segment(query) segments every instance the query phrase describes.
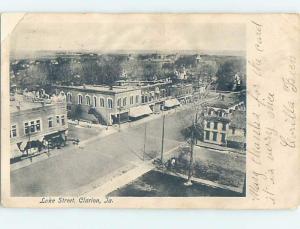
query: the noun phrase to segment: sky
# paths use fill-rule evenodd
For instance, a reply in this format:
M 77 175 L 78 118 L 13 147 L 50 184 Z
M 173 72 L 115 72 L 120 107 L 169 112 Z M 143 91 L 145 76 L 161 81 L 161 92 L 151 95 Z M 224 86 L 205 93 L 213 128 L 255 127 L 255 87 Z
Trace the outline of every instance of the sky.
M 37 51 L 77 51 L 100 52 L 136 51 L 155 51 L 170 52 L 183 50 L 194 51 L 200 50 L 217 51 L 245 51 L 246 47 L 246 30 L 244 24 L 240 23 L 218 23 L 207 21 L 173 21 L 163 17 L 159 19 L 150 17 L 146 18 L 118 16 L 116 14 L 114 17 L 82 14 L 78 16 L 70 15 L 67 17 L 62 15 L 51 15 L 31 14 L 24 17 L 17 25 L 13 31 L 10 42 L 11 51 L 14 56 L 33 55 Z

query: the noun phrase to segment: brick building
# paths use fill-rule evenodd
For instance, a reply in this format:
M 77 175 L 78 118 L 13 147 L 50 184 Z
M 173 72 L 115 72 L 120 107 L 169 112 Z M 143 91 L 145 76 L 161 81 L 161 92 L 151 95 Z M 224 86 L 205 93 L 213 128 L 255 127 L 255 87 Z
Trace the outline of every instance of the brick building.
M 10 106 L 10 134 L 11 158 L 21 157 L 23 155 L 35 152 L 49 146 L 50 147 L 61 145 L 65 143 L 67 136 L 68 125 L 67 120 L 67 114 L 65 96 L 54 96 L 50 98 L 40 98 L 34 93 L 30 92 L 23 95 L 17 94 L 11 97 Z

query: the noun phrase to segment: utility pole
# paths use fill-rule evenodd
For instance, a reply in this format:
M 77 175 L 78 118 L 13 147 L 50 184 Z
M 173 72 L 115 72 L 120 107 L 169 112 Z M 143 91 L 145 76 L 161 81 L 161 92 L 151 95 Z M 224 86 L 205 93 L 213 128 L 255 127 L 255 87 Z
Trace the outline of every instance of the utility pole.
M 161 162 L 163 165 L 163 160 L 164 146 L 164 136 L 165 122 L 165 115 L 163 115 L 163 119 L 162 132 L 162 138 L 161 153 Z
M 190 160 L 189 164 L 188 179 L 186 183 L 184 184 L 187 186 L 193 185 L 192 184 L 191 179 L 193 171 L 193 153 L 195 141 L 195 130 L 197 118 L 197 113 L 194 120 L 193 119 L 193 123 L 191 133 L 190 150 Z
M 121 107 L 119 107 L 119 114 L 118 119 L 119 129 L 119 133 L 121 128 L 120 119 L 121 111 Z
M 143 162 L 145 160 L 146 146 L 147 132 L 147 123 L 145 123 L 144 136 L 144 141 L 143 156 Z

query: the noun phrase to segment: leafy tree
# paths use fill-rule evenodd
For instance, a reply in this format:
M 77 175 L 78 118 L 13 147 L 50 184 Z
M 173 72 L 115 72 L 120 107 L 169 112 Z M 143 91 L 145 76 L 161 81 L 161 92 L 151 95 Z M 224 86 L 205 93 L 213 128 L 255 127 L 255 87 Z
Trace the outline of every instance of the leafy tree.
M 225 61 L 219 68 L 217 74 L 216 72 L 217 80 L 217 89 L 222 90 L 232 90 L 234 79 L 234 75 L 237 73 L 244 73 L 245 71 L 245 60 L 241 59 L 232 59 Z

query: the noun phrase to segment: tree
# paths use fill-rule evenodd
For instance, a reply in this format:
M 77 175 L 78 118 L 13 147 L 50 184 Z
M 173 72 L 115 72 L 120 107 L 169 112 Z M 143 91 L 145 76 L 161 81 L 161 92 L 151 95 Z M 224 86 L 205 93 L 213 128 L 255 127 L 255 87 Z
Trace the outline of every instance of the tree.
M 77 104 L 71 115 L 72 117 L 73 118 L 79 120 L 83 112 L 83 110 L 80 104 Z
M 219 90 L 223 90 L 227 91 L 232 90 L 234 79 L 234 75 L 237 73 L 244 73 L 245 71 L 245 60 L 241 58 L 233 58 L 235 59 L 230 59 L 224 62 L 219 68 L 217 74 L 216 72 L 217 80 L 217 89 Z

